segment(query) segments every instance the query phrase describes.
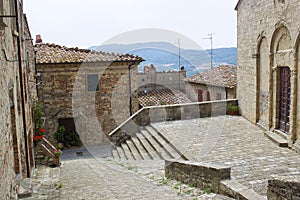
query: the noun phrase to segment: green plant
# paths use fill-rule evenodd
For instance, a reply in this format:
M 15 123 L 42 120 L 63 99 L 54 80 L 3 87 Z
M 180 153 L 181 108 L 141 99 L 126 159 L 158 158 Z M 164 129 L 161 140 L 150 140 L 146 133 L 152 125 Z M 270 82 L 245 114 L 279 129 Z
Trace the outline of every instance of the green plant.
M 42 107 L 40 102 L 39 101 L 35 101 L 34 106 L 34 116 L 35 128 L 42 128 L 43 126 L 43 121 L 42 116 L 43 118 L 43 113 L 41 107 Z
M 154 106 L 156 104 L 153 102 L 146 102 L 146 105 L 149 106 Z
M 160 105 L 166 105 L 168 104 L 164 101 L 160 101 Z
M 239 110 L 239 106 L 238 105 L 228 104 L 227 107 L 227 111 L 238 112 Z
M 56 189 L 58 189 L 62 188 L 62 184 L 60 183 L 56 183 L 55 186 Z
M 208 194 L 212 193 L 212 192 L 211 188 L 207 185 L 205 185 L 204 190 L 205 193 Z
M 67 133 L 64 126 L 62 125 L 60 126 L 59 126 L 57 131 L 54 135 L 57 142 L 62 144 L 64 148 L 65 147 L 68 148 L 72 146 L 82 146 L 82 143 L 79 136 L 76 132 Z

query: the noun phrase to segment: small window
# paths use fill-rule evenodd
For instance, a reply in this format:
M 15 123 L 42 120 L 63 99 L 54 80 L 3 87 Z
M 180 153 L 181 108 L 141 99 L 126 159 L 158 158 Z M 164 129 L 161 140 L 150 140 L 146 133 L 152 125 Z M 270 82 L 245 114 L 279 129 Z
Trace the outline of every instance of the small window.
M 202 90 L 198 90 L 198 102 L 202 102 L 203 100 L 203 91 Z
M 207 91 L 207 101 L 210 101 L 211 100 L 210 93 L 211 92 Z
M 98 85 L 99 77 L 98 79 L 98 74 L 88 74 L 87 77 L 87 87 L 88 91 L 98 91 L 99 89 Z
M 221 93 L 217 93 L 216 96 L 216 100 L 221 100 L 222 98 L 222 97 Z

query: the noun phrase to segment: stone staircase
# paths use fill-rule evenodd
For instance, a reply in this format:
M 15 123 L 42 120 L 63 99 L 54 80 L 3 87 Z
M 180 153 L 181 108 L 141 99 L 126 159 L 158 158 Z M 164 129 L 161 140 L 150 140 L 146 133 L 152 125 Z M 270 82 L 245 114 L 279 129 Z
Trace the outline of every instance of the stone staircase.
M 188 158 L 181 153 L 170 141 L 168 138 L 167 138 L 152 125 L 150 124 L 146 126 L 141 126 L 138 131 L 131 135 L 126 137 L 121 143 L 117 144 L 113 147 L 112 154 L 113 158 L 123 160 L 151 160 L 164 159 L 162 160 L 171 159 L 188 160 Z

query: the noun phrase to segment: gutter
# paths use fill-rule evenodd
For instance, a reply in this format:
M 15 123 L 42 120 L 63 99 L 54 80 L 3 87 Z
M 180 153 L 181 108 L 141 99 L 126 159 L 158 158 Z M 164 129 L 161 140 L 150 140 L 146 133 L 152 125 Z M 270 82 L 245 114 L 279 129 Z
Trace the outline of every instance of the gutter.
M 19 24 L 18 0 L 14 0 L 16 24 L 16 31 L 18 32 L 17 39 L 17 46 L 19 71 L 19 75 L 21 99 L 22 113 L 23 125 L 24 133 L 25 147 L 25 151 L 27 178 L 30 178 L 29 155 L 28 152 L 27 130 L 26 119 L 25 111 L 26 113 L 25 107 L 25 103 L 23 85 L 23 76 L 22 78 L 23 73 L 22 66 L 21 47 L 20 33 Z

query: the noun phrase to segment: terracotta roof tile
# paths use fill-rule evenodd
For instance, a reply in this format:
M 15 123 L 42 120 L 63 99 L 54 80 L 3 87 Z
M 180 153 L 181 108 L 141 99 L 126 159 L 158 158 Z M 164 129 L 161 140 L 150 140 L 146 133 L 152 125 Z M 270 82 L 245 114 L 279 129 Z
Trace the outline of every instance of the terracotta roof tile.
M 170 90 L 166 89 L 164 90 L 154 90 L 146 93 L 140 93 L 138 98 L 139 100 L 139 104 L 145 107 L 145 106 L 164 105 L 169 105 L 185 103 L 191 103 L 192 101 L 183 93 L 177 90 Z
M 35 49 L 37 52 L 37 63 L 41 64 L 46 63 L 70 63 L 93 62 L 102 62 L 125 61 L 143 61 L 143 58 L 133 55 L 129 54 L 123 55 L 113 53 L 109 53 L 97 51 L 93 51 L 86 49 L 79 49 L 78 47 L 74 48 L 70 48 L 63 46 L 52 44 L 47 43 L 45 44 L 37 44 L 35 45 Z
M 188 78 L 187 81 L 192 83 L 196 83 L 209 85 L 223 87 L 231 88 L 236 87 L 237 67 L 235 66 L 221 65 L 221 66 L 213 68 L 213 69 L 202 72 L 203 73 L 196 74 Z

